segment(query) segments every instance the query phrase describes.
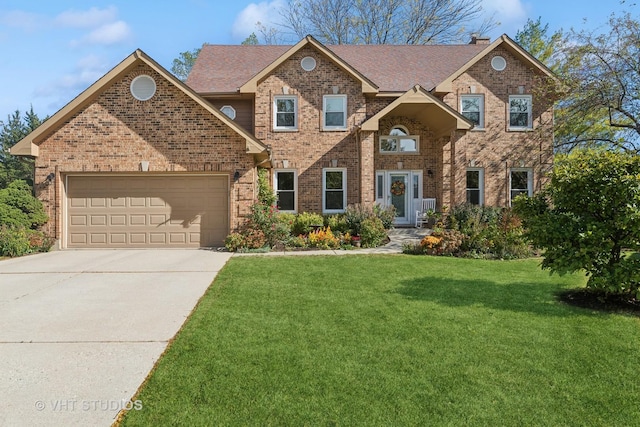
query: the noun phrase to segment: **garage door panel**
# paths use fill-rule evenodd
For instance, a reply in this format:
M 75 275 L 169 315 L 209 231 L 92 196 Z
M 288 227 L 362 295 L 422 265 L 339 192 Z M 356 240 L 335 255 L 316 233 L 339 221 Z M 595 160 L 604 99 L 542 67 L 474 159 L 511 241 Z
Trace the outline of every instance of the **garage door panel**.
M 155 247 L 220 246 L 228 232 L 228 178 L 224 176 L 121 176 L 96 175 L 92 176 L 68 176 L 67 201 L 67 234 L 69 247 Z

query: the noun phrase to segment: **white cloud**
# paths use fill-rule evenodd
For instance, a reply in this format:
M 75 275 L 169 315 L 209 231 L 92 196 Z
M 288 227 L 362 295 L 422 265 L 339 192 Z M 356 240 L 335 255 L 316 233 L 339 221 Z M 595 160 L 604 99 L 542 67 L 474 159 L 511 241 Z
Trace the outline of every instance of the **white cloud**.
M 58 79 L 52 82 L 48 82 L 44 85 L 36 88 L 34 95 L 39 97 L 56 98 L 64 99 L 68 102 L 70 94 L 76 95 L 101 78 L 108 70 L 109 66 L 108 61 L 101 57 L 93 54 L 84 57 L 77 61 L 74 70 L 70 73 L 64 75 Z
M 232 38 L 239 40 L 243 40 L 256 30 L 256 24 L 259 22 L 267 27 L 272 26 L 279 21 L 280 15 L 279 13 L 284 5 L 284 0 L 275 0 L 271 1 L 265 1 L 258 3 L 251 3 L 241 11 L 235 20 L 232 26 Z
M 485 10 L 490 13 L 495 13 L 498 20 L 506 24 L 516 21 L 518 22 L 526 19 L 527 15 L 526 9 L 523 3 L 519 0 L 483 0 L 482 5 Z
M 55 17 L 54 22 L 58 25 L 65 27 L 82 28 L 92 28 L 106 24 L 115 21 L 117 17 L 117 10 L 113 5 L 105 9 L 101 9 L 94 7 L 88 10 L 83 11 L 69 10 L 61 13 Z
M 129 26 L 126 22 L 120 20 L 118 21 L 106 24 L 94 30 L 85 37 L 84 40 L 89 43 L 94 44 L 111 45 L 126 41 L 131 38 L 132 34 L 131 28 Z

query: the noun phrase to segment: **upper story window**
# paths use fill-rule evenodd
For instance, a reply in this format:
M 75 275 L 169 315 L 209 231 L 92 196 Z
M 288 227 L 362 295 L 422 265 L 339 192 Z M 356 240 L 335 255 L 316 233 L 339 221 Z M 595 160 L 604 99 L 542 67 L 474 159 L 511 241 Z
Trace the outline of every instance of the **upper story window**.
M 513 130 L 532 129 L 532 95 L 509 95 L 509 129 Z
M 280 96 L 281 95 L 274 97 L 274 129 L 279 130 L 297 130 L 297 97 L 288 95 Z
M 475 126 L 474 128 L 480 129 L 484 128 L 484 97 L 481 95 L 462 95 L 460 99 L 460 110 L 461 114 L 471 121 Z
M 414 135 L 410 135 L 406 127 L 402 126 L 394 126 L 389 135 L 383 136 L 380 137 L 380 153 L 417 153 L 419 150 L 419 136 Z
M 222 107 L 221 106 L 220 111 L 223 113 L 228 117 L 233 120 L 236 118 L 236 111 L 233 107 L 229 105 L 226 105 Z
M 346 122 L 347 112 L 347 95 L 323 95 L 323 129 L 328 130 L 344 130 L 347 126 Z

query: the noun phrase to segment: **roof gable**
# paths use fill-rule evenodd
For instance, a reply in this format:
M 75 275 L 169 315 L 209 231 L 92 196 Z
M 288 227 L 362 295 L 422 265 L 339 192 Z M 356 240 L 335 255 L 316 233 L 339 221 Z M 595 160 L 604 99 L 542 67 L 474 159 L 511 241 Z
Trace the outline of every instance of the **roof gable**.
M 436 137 L 444 136 L 454 130 L 470 130 L 474 125 L 466 118 L 420 86 L 416 85 L 377 113 L 364 122 L 361 126 L 361 130 L 366 131 L 379 131 L 379 120 L 388 115 L 413 116 L 431 127 Z
M 474 65 L 493 51 L 499 46 L 503 46 L 508 51 L 518 59 L 528 64 L 542 74 L 556 80 L 556 78 L 552 71 L 505 34 L 487 46 L 480 52 L 435 86 L 433 93 L 447 93 L 452 91 L 452 82 L 457 78 L 468 70 Z
M 360 82 L 362 86 L 362 93 L 377 93 L 378 89 L 376 85 L 349 64 L 343 60 L 310 35 L 309 35 L 285 52 L 272 62 L 266 67 L 256 74 L 239 88 L 239 93 L 255 93 L 259 82 L 265 78 L 286 60 L 305 46 L 312 46 L 323 55 L 328 58 L 344 71 Z
M 202 98 L 190 88 L 174 76 L 143 52 L 138 49 L 93 84 L 33 131 L 11 148 L 10 152 L 14 155 L 32 156 L 37 157 L 39 153 L 39 148 L 38 144 L 58 126 L 95 100 L 110 84 L 123 76 L 140 63 L 144 63 L 180 90 L 246 140 L 247 152 L 253 154 L 266 154 L 267 148 L 252 135 L 234 122 Z

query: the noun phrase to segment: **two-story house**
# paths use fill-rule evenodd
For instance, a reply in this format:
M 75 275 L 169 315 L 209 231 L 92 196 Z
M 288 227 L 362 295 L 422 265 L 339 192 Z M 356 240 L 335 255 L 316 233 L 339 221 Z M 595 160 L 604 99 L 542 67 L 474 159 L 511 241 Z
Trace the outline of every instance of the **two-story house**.
M 539 190 L 552 163 L 553 99 L 545 89 L 553 74 L 506 35 L 492 42 L 477 37 L 468 45 L 348 45 L 326 46 L 309 36 L 294 45 L 204 46 L 185 85 L 141 51 L 135 52 L 13 148 L 11 153 L 36 157 L 36 192 L 50 213 L 49 231 L 59 239 L 61 247 L 219 246 L 226 235 L 241 225 L 256 197 L 257 168 L 268 168 L 281 212 L 342 213 L 350 203 L 395 205 L 398 225 L 412 225 L 419 200 L 435 197 L 438 208 L 466 202 L 506 206 L 515 195 Z

